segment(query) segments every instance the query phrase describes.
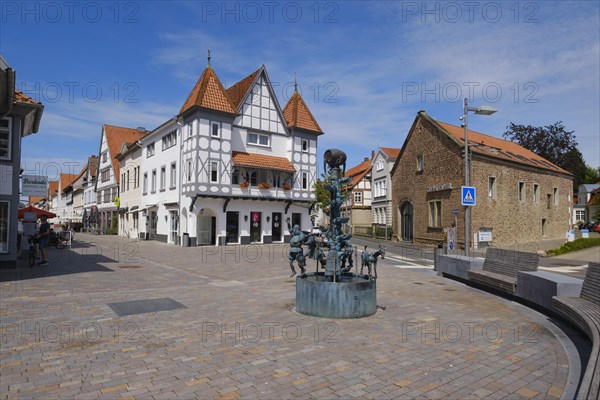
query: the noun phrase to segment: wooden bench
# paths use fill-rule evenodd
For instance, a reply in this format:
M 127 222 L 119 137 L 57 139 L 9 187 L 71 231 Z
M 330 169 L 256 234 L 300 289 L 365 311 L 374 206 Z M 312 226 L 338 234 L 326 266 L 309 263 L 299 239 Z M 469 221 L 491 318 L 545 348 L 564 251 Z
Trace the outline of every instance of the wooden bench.
M 500 249 L 496 248 L 487 248 L 486 255 L 482 270 L 469 270 L 468 273 L 469 280 L 509 294 L 516 294 L 517 276 L 518 271 L 538 271 L 539 256 L 535 253 L 531 253 Z
M 600 280 L 600 263 L 595 263 L 589 262 L 588 268 L 579 297 L 553 297 L 553 305 L 558 312 L 585 333 L 592 342 L 592 349 L 590 355 L 578 392 L 577 399 L 592 399 L 596 400 L 600 398 Z

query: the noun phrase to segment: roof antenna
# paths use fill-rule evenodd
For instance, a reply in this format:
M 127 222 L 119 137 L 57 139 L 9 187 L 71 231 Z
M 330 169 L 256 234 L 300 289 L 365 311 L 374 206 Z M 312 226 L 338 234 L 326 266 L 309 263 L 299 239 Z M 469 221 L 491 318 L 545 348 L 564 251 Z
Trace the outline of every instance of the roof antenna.
M 207 58 L 208 62 L 208 66 L 210 67 L 211 55 L 210 49 L 208 49 L 208 54 Z

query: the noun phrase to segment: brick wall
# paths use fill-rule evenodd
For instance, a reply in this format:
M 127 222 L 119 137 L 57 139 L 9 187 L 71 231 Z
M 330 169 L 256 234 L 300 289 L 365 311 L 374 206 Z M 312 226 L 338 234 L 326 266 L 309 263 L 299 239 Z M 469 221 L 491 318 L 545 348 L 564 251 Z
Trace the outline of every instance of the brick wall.
M 498 245 L 550 238 L 563 238 L 568 227 L 569 219 L 569 197 L 571 193 L 572 181 L 565 176 L 540 169 L 504 162 L 491 158 L 484 159 L 475 154 L 473 158 L 473 184 L 477 189 L 477 205 L 473 208 L 472 232 L 477 232 L 480 227 L 492 227 L 494 245 Z M 406 200 L 413 204 L 413 241 L 418 242 L 434 242 L 443 240 L 443 228 L 452 226 L 454 221 L 453 209 L 458 209 L 458 241 L 462 244 L 464 237 L 464 208 L 461 204 L 461 187 L 464 183 L 464 161 L 462 157 L 462 147 L 442 132 L 438 132 L 434 125 L 425 118 L 418 115 L 392 177 L 392 221 L 394 236 L 400 239 L 400 208 Z M 441 227 L 429 227 L 429 201 L 441 201 Z M 488 176 L 494 176 L 496 180 L 496 192 L 492 198 L 488 197 Z M 524 182 L 526 187 L 525 200 L 520 202 L 518 198 L 518 181 Z M 533 203 L 533 183 L 539 184 L 539 200 Z M 423 155 L 423 172 L 417 172 L 417 159 L 419 155 Z M 558 205 L 554 204 L 554 188 L 558 189 Z M 546 219 L 545 234 L 542 237 L 542 219 Z M 552 195 L 549 209 L 546 202 L 548 194 Z M 452 189 L 447 189 L 443 186 L 451 185 Z

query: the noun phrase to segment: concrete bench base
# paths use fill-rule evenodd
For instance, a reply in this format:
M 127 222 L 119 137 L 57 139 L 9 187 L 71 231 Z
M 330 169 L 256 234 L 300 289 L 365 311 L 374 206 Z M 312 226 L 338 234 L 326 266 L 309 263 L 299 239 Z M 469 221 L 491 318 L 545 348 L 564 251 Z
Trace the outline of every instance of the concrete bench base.
M 541 306 L 553 312 L 557 312 L 553 304 L 552 297 L 555 296 L 578 297 L 582 289 L 583 281 L 579 279 L 544 271 L 518 271 L 516 295 L 533 303 Z
M 481 271 L 483 266 L 484 260 L 483 258 L 474 258 L 457 255 L 440 255 L 436 267 L 439 276 L 448 276 L 462 278 L 460 279 L 468 280 L 468 270 Z

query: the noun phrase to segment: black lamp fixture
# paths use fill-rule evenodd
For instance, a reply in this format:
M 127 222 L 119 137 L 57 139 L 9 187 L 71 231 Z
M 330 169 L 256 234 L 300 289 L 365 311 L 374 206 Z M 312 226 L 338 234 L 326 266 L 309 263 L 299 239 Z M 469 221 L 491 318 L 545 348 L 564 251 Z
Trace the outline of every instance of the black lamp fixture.
M 245 215 L 244 217 L 244 221 L 246 221 L 247 222 L 249 217 L 247 216 L 249 215 Z

